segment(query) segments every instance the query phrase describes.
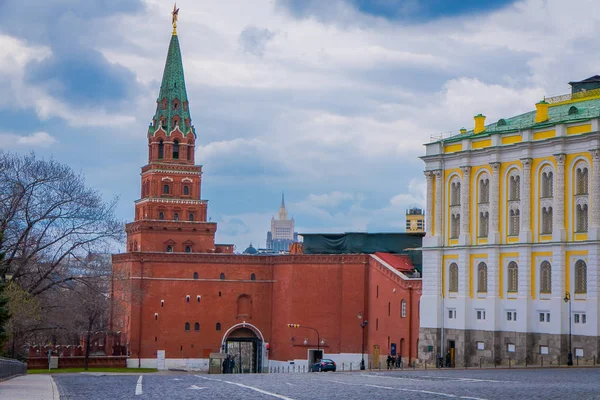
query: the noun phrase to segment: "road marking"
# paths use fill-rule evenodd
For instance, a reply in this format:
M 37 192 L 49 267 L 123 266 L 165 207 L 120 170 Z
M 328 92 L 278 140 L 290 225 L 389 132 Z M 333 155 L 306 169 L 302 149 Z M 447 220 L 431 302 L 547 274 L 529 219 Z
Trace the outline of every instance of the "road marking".
M 332 380 L 327 380 L 325 381 L 351 386 L 361 386 L 370 387 L 389 390 L 395 390 L 400 391 L 421 393 L 426 394 L 435 395 L 443 397 L 454 398 L 470 399 L 479 400 L 485 400 L 487 399 L 475 398 L 471 398 L 464 396 L 459 396 L 447 393 L 437 392 L 425 390 L 411 389 L 383 386 L 379 385 L 367 384 L 358 384 Z
M 293 384 L 288 382 L 284 382 L 288 385 L 291 386 L 297 386 Z
M 206 389 L 206 387 L 200 387 L 196 385 L 193 385 L 188 388 L 189 389 L 197 390 L 202 389 Z
M 197 377 L 208 380 L 221 382 L 237 386 L 248 389 L 270 396 L 283 400 L 295 400 L 295 399 L 274 393 L 270 392 L 254 387 L 246 385 L 239 383 L 222 380 L 213 378 L 209 378 L 197 375 L 196 374 Z
M 180 381 L 183 379 L 177 378 L 172 379 L 175 381 Z
M 139 376 L 136 386 L 135 393 L 135 395 L 139 395 L 143 394 L 142 386 L 142 382 L 143 376 Z
M 485 399 L 474 397 L 464 396 L 459 397 L 462 399 L 477 400 L 485 400 Z
M 426 379 L 414 378 L 402 377 L 398 377 L 385 375 L 381 375 L 367 374 L 364 373 L 360 375 L 362 376 L 374 378 L 397 379 L 405 380 L 418 381 L 427 381 L 430 379 L 439 379 L 454 380 L 464 382 L 485 382 L 500 383 L 513 382 L 511 381 L 504 381 L 483 379 L 471 378 L 454 377 L 432 376 L 420 376 L 423 378 L 428 378 Z

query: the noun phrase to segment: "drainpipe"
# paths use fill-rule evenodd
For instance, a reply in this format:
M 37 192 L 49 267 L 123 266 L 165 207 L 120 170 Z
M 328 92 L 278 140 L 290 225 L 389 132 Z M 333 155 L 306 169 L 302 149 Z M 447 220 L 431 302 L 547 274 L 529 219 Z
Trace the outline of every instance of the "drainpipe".
M 441 229 L 441 239 L 442 255 L 440 263 L 441 263 L 440 278 L 440 284 L 441 290 L 440 294 L 441 298 L 441 309 L 440 311 L 441 315 L 440 322 L 441 320 L 440 341 L 440 356 L 444 358 L 444 326 L 445 320 L 444 309 L 445 305 L 444 290 L 442 278 L 442 272 L 444 267 L 443 258 L 445 239 L 445 217 L 443 216 L 447 213 L 442 212 Z M 442 198 L 442 207 L 444 207 L 444 198 L 445 200 L 444 191 L 445 185 L 444 176 L 444 172 L 445 168 L 443 156 L 442 155 L 441 163 L 441 167 L 442 183 L 440 186 L 442 193 L 441 200 Z M 441 145 L 441 149 L 444 150 L 444 143 L 442 139 Z
M 412 357 L 412 300 L 413 290 L 412 285 L 408 285 L 409 293 L 409 331 L 408 335 L 409 343 L 408 356 L 409 366 L 410 368 Z M 417 350 L 417 355 L 418 353 L 418 348 Z
M 142 327 L 143 305 L 143 288 L 144 266 L 144 261 L 142 258 L 141 262 L 141 266 L 140 289 L 140 297 L 139 318 L 139 322 L 138 345 L 138 368 L 141 368 L 141 354 L 142 332 Z

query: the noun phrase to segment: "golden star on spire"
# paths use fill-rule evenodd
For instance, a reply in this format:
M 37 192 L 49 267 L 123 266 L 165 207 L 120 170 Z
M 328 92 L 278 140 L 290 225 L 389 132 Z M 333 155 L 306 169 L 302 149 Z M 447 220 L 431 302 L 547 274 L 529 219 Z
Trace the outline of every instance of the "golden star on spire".
M 175 2 L 174 7 L 172 13 L 172 19 L 173 31 L 173 35 L 177 35 L 177 30 L 176 32 L 178 16 L 179 8 L 176 7 L 176 3 Z

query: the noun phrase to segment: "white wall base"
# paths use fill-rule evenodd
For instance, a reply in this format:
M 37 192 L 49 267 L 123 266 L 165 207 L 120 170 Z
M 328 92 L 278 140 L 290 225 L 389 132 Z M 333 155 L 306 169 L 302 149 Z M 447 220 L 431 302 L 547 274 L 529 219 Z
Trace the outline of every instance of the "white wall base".
M 209 359 L 177 359 L 165 358 L 165 369 L 179 369 L 189 371 L 197 371 L 206 372 L 208 371 Z M 157 368 L 157 358 L 143 358 L 141 361 L 141 368 Z M 139 360 L 136 358 L 129 358 L 127 361 L 127 368 L 138 368 L 139 364 Z

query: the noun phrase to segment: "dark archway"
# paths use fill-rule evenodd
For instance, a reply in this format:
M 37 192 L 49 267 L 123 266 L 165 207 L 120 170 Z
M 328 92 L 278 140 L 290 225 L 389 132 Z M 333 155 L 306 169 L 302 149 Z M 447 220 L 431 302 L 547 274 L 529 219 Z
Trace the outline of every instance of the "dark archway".
M 231 331 L 224 340 L 225 352 L 234 359 L 234 366 L 233 373 L 257 373 L 262 372 L 262 354 L 263 342 L 259 336 L 250 328 L 242 326 Z

